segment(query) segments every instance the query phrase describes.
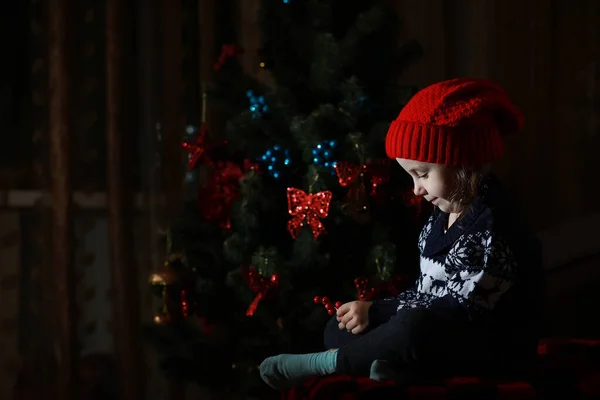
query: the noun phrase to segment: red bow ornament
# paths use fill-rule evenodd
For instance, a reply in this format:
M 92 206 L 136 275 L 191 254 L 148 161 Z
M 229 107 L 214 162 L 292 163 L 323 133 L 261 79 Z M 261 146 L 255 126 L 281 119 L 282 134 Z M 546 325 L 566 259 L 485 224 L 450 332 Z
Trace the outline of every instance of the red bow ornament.
M 373 163 L 361 165 L 343 161 L 337 162 L 334 168 L 338 177 L 338 181 L 342 187 L 352 187 L 351 192 L 358 191 L 365 181 L 367 174 L 370 179 L 370 183 L 371 189 L 370 194 L 374 196 L 377 192 L 378 186 L 389 181 L 390 177 L 389 164 L 389 160 L 377 160 Z M 350 192 L 348 196 L 352 196 Z
M 218 164 L 212 172 L 209 182 L 206 188 L 201 188 L 198 194 L 198 201 L 201 212 L 207 221 L 218 222 L 222 229 L 230 229 L 231 225 L 230 218 L 231 205 L 240 197 L 239 183 L 243 175 L 241 168 L 237 164 L 230 162 L 217 163 Z
M 254 171 L 254 173 L 258 174 L 262 173 L 261 169 L 259 164 L 254 162 L 249 159 L 245 159 L 244 158 L 243 163 L 244 172 L 247 173 L 251 171 Z
M 242 265 L 243 276 L 246 283 L 253 292 L 257 293 L 257 295 L 249 306 L 246 312 L 246 316 L 253 316 L 261 300 L 266 297 L 273 294 L 279 286 L 279 274 L 273 274 L 270 278 L 266 278 L 259 273 L 253 265 L 248 268 Z
M 301 228 L 306 223 L 310 226 L 315 240 L 321 234 L 326 231 L 320 219 L 327 217 L 332 194 L 329 190 L 312 194 L 307 194 L 302 190 L 294 188 L 287 188 L 288 207 L 288 211 L 292 218 L 288 221 L 287 228 L 293 238 L 296 239 Z

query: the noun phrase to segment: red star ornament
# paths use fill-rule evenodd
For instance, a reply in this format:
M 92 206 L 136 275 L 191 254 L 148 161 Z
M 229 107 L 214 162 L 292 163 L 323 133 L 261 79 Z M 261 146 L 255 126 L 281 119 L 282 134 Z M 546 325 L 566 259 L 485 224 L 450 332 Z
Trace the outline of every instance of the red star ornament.
M 206 151 L 205 143 L 206 137 L 206 130 L 205 126 L 202 126 L 196 139 L 195 143 L 191 143 L 185 142 L 181 146 L 189 152 L 190 156 L 188 162 L 188 171 L 192 171 L 197 165 L 200 160 Z

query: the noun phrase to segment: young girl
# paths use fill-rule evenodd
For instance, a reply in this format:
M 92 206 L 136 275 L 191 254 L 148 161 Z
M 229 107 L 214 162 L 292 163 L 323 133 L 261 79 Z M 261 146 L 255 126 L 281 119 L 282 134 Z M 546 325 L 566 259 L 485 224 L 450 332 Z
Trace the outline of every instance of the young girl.
M 536 355 L 542 286 L 541 250 L 538 240 L 529 230 L 501 184 L 489 171 L 489 164 L 503 154 L 503 136 L 520 131 L 524 118 L 499 85 L 483 79 L 454 79 L 432 85 L 417 93 L 402 110 L 389 129 L 386 138 L 386 151 L 414 180 L 414 193 L 435 205 L 434 212 L 424 227 L 418 240 L 421 273 L 413 288 L 395 297 L 370 302 L 356 301 L 342 305 L 325 329 L 326 352 L 297 355 L 284 354 L 268 358 L 259 366 L 263 381 L 280 390 L 296 385 L 311 377 L 336 373 L 369 376 L 374 379 L 393 379 L 406 384 L 417 378 L 466 373 L 507 373 L 526 366 Z

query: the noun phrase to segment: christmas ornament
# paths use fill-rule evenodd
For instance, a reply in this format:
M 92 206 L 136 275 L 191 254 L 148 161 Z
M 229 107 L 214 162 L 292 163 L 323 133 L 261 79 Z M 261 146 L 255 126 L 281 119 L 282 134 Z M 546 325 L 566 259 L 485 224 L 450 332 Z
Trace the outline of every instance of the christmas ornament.
M 185 142 L 182 144 L 183 148 L 189 152 L 188 163 L 188 172 L 194 170 L 197 166 L 201 159 L 204 159 L 205 164 L 212 167 L 214 164 L 212 160 L 207 156 L 207 152 L 213 148 L 221 145 L 226 144 L 226 140 L 218 143 L 208 144 L 207 145 L 206 140 L 207 131 L 204 123 L 201 125 L 194 143 L 190 142 Z
M 183 148 L 189 152 L 188 165 L 188 171 L 192 171 L 197 165 L 200 160 L 205 153 L 206 149 L 205 147 L 206 131 L 205 126 L 201 127 L 197 137 L 194 143 L 183 142 Z
M 170 317 L 169 319 L 168 314 L 158 314 L 154 316 L 153 319 L 154 324 L 159 325 L 165 325 L 169 323 L 170 321 Z
M 187 125 L 185 129 L 185 132 L 187 136 L 190 136 L 196 134 L 197 130 L 197 129 L 195 126 L 191 125 Z
M 187 290 L 183 289 L 180 293 L 180 302 L 181 312 L 184 318 L 187 318 L 189 314 L 189 308 L 188 301 L 187 296 L 188 298 Z
M 256 269 L 254 266 L 247 267 L 243 266 L 242 270 L 245 282 L 253 292 L 258 293 L 246 311 L 246 316 L 253 316 L 261 300 L 273 295 L 276 290 L 279 286 L 279 274 L 272 274 L 270 278 L 263 277 Z
M 323 304 L 329 315 L 332 316 L 336 314 L 337 309 L 338 309 L 342 306 L 342 302 L 338 301 L 334 304 L 329 298 L 330 297 L 325 296 L 321 298 L 320 296 L 315 296 L 313 300 L 315 304 L 319 304 L 319 303 Z
M 287 188 L 288 207 L 288 211 L 292 218 L 287 225 L 288 230 L 294 240 L 298 235 L 300 230 L 306 222 L 311 228 L 314 238 L 317 239 L 319 235 L 325 232 L 325 228 L 320 220 L 328 216 L 329 207 L 332 197 L 332 193 L 328 191 L 319 192 L 314 194 L 307 194 L 302 190 L 294 188 Z
M 362 301 L 369 300 L 373 299 L 375 294 L 375 288 L 368 288 L 368 279 L 364 278 L 355 278 L 354 283 L 357 291 L 358 299 Z
M 207 221 L 218 222 L 222 229 L 230 229 L 231 225 L 230 218 L 230 212 L 232 204 L 240 195 L 239 183 L 243 175 L 242 169 L 235 163 L 227 161 L 217 163 L 209 178 L 209 183 L 198 191 L 198 202 L 201 213 Z
M 249 90 L 245 93 L 250 103 L 249 108 L 253 119 L 261 117 L 265 113 L 269 111 L 269 108 L 265 101 L 265 97 L 261 95 L 259 96 L 255 95 L 254 91 Z
M 169 294 L 170 286 L 181 281 L 181 278 L 174 268 L 171 267 L 171 262 L 178 262 L 182 260 L 182 255 L 178 253 L 174 254 L 170 254 L 162 267 L 157 271 L 150 274 L 148 281 L 151 286 L 160 288 L 162 299 L 162 306 L 160 314 L 156 315 L 154 318 L 154 324 L 166 324 L 170 322 L 171 318 L 171 312 L 169 298 Z
M 244 159 L 243 163 L 243 167 L 245 172 L 253 171 L 257 173 L 261 173 L 260 165 L 257 163 L 255 163 L 248 159 Z
M 225 64 L 229 59 L 243 53 L 243 49 L 235 44 L 223 44 L 221 48 L 221 52 L 217 62 L 214 66 L 214 70 L 219 71 Z
M 336 146 L 336 142 L 333 140 L 329 140 L 318 144 L 312 151 L 313 159 L 313 163 L 323 168 L 332 168 L 332 173 L 336 170 L 333 169 L 336 165 L 336 161 L 333 161 L 334 153 L 334 149 Z
M 202 87 L 201 118 L 201 123 L 199 131 L 195 141 L 195 143 L 185 142 L 181 145 L 189 152 L 188 165 L 188 172 L 193 171 L 204 155 L 205 159 L 205 163 L 209 166 L 213 166 L 212 160 L 206 156 L 208 151 L 213 148 L 227 143 L 226 141 L 210 144 L 206 142 L 207 131 L 206 127 L 207 115 L 207 94 L 205 88 L 205 83 Z M 195 131 L 188 129 L 192 126 L 188 126 L 187 133 L 192 133 Z
M 193 280 L 186 267 L 186 260 L 184 254 L 176 252 L 171 252 L 172 248 L 172 240 L 170 231 L 166 232 L 167 250 L 168 254 L 163 266 L 158 270 L 150 275 L 148 281 L 152 286 L 160 289 L 162 300 L 162 307 L 160 313 L 154 317 L 155 324 L 165 324 L 169 323 L 174 319 L 187 318 L 192 311 L 196 309 L 195 305 L 191 307 L 189 299 L 189 291 L 193 284 Z
M 259 159 L 262 163 L 266 165 L 266 169 L 267 173 L 275 178 L 279 178 L 281 174 L 282 169 L 289 167 L 290 163 L 290 158 L 288 150 L 277 145 L 271 148 L 267 149 L 263 155 Z
M 385 297 L 396 296 L 408 288 L 408 276 L 404 275 L 399 275 L 394 277 L 389 281 L 380 283 L 371 287 L 369 284 L 369 279 L 363 278 L 355 278 L 354 283 L 359 300 L 367 301 L 371 301 L 376 299 Z
M 371 163 L 361 165 L 343 161 L 336 163 L 335 168 L 339 183 L 343 187 L 350 187 L 349 193 L 352 191 L 360 190 L 360 186 L 365 187 L 367 178 L 370 182 L 370 196 L 376 195 L 379 185 L 388 182 L 390 178 L 390 161 L 381 159 Z
M 389 164 L 388 160 L 382 160 L 366 164 L 357 164 L 343 161 L 337 162 L 334 168 L 341 186 L 349 188 L 344 200 L 343 210 L 357 222 L 363 224 L 368 223 L 371 219 L 369 203 L 369 196 L 373 197 L 377 201 L 378 189 L 382 183 L 389 181 Z
M 169 323 L 171 320 L 171 315 L 169 307 L 169 296 L 168 287 L 166 284 L 162 284 L 161 294 L 162 300 L 162 305 L 160 313 L 154 316 L 153 320 L 155 324 L 159 324 L 160 325 Z M 152 280 L 152 274 L 151 277 Z
M 179 277 L 177 273 L 173 269 L 168 267 L 168 261 L 164 266 L 157 271 L 152 273 L 148 278 L 149 284 L 154 285 L 170 285 L 179 281 Z
M 264 47 L 257 50 L 257 54 L 259 58 L 259 67 L 262 68 L 272 68 L 273 66 L 273 57 L 269 54 L 271 53 L 265 50 L 270 47 L 271 47 L 268 41 L 264 44 Z

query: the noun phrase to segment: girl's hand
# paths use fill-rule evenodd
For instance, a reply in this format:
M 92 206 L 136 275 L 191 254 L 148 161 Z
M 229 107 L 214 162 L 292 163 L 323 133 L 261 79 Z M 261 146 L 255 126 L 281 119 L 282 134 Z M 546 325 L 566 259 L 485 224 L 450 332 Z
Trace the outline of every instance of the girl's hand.
M 353 334 L 357 334 L 365 330 L 369 324 L 368 315 L 368 311 L 373 302 L 367 301 L 353 301 L 344 304 L 338 308 L 336 315 L 339 323 L 338 326 L 340 330 L 344 329 Z

